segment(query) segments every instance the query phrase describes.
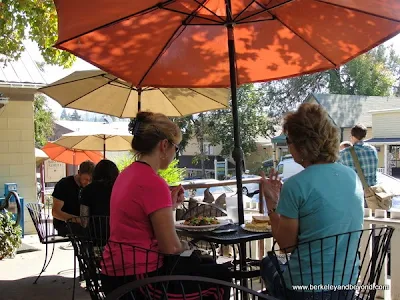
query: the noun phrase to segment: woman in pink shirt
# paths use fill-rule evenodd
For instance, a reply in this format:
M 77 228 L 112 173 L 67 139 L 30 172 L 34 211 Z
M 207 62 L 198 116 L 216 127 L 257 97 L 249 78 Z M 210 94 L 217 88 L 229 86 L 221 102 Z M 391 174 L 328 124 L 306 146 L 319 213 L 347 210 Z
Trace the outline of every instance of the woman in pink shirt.
M 184 199 L 183 188 L 179 186 L 170 190 L 168 184 L 156 173 L 161 169 L 166 169 L 176 156 L 182 136 L 180 128 L 164 115 L 145 112 L 139 112 L 133 130 L 132 147 L 138 159 L 124 170 L 118 177 L 113 187 L 110 208 L 110 236 L 108 246 L 106 246 L 103 254 L 102 283 L 106 294 L 127 281 L 131 281 L 144 276 L 164 275 L 172 273 L 212 277 L 224 280 L 229 280 L 227 269 L 223 266 L 214 264 L 203 264 L 196 261 L 191 261 L 189 266 L 187 259 L 180 258 L 175 261 L 171 269 L 158 253 L 169 254 L 179 254 L 188 249 L 188 243 L 180 241 L 176 233 L 173 211 Z M 131 246 L 122 247 L 119 243 L 127 244 Z M 140 248 L 133 249 L 132 245 Z

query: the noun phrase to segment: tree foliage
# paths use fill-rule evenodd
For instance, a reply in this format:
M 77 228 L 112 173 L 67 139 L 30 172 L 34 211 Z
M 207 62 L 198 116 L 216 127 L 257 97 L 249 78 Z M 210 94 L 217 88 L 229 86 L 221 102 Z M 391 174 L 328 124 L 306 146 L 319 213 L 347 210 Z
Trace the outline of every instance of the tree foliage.
M 54 117 L 53 113 L 47 104 L 46 99 L 43 95 L 35 95 L 34 104 L 34 124 L 35 142 L 35 146 L 40 148 L 46 144 L 48 140 L 48 138 L 52 136 L 54 132 Z
M 175 185 L 181 181 L 182 181 L 184 177 L 185 169 L 181 168 L 178 168 L 178 160 L 174 159 L 171 163 L 168 167 L 168 168 L 164 170 L 161 170 L 157 173 L 170 185 Z M 127 167 L 133 163 L 136 159 L 134 155 L 130 154 L 119 158 L 116 162 L 117 166 L 121 173 L 126 167 Z
M 262 104 L 261 106 L 263 95 L 262 91 L 252 84 L 241 85 L 237 92 L 239 121 L 241 144 L 245 156 L 256 150 L 256 141 L 258 137 L 271 137 L 274 133 L 273 123 L 268 116 Z M 222 145 L 221 155 L 227 157 L 232 153 L 234 145 L 233 134 L 233 121 L 231 109 L 209 112 L 205 117 L 207 126 L 206 130 L 208 141 L 213 145 Z
M 61 51 L 52 47 L 57 40 L 57 16 L 54 4 L 52 0 L 2 0 L 0 3 L 0 52 L 6 56 L 11 60 L 16 60 L 20 58 L 21 54 L 25 49 L 23 42 L 29 39 L 37 44 L 40 52 L 46 63 L 59 66 L 70 67 L 77 58 L 66 51 Z
M 74 112 L 69 116 L 69 120 L 74 121 L 82 121 L 82 119 L 78 112 L 76 111 L 78 110 L 74 110 Z
M 399 65 L 393 64 L 393 60 L 399 60 L 399 57 L 390 53 L 391 51 L 382 45 L 349 62 L 339 69 L 326 72 L 329 84 L 328 83 L 329 92 L 333 94 L 363 95 L 372 96 L 388 96 L 393 93 L 393 88 L 396 80 L 395 75 L 396 69 Z
M 309 93 L 322 93 L 374 96 L 382 96 L 395 95 L 400 96 L 400 56 L 394 51 L 393 47 L 389 47 L 381 45 L 368 52 L 352 60 L 338 69 L 276 81 L 261 84 L 260 88 L 263 94 L 263 103 L 271 117 L 275 117 L 279 119 L 283 113 L 293 109 L 306 98 Z

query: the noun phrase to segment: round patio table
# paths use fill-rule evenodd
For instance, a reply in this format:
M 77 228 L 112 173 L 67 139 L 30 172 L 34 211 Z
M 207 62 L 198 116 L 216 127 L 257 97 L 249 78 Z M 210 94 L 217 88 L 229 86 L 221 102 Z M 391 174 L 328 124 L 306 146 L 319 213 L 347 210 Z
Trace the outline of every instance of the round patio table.
M 250 232 L 245 230 L 236 224 L 231 224 L 221 227 L 225 229 L 236 229 L 236 232 L 222 233 L 217 233 L 220 228 L 215 232 L 211 231 L 205 232 L 199 232 L 177 229 L 178 235 L 192 238 L 194 242 L 200 241 L 204 241 L 215 244 L 228 246 L 229 245 L 238 245 L 239 251 L 239 259 L 234 255 L 233 265 L 230 268 L 233 273 L 233 279 L 241 281 L 241 285 L 247 287 L 247 279 L 249 279 L 260 276 L 260 268 L 259 270 L 260 260 L 248 259 L 246 255 L 246 243 L 263 239 L 272 238 L 272 232 Z M 214 257 L 216 257 L 215 248 L 213 246 Z

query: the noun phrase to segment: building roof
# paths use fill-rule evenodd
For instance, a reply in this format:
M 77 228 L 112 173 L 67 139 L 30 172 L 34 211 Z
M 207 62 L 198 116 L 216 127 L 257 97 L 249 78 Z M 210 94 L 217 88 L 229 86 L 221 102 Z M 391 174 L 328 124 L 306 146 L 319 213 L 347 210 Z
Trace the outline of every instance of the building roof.
M 361 96 L 332 94 L 310 94 L 305 101 L 309 101 L 314 99 L 325 108 L 332 119 L 339 128 L 348 128 L 353 126 L 356 124 L 361 123 L 367 127 L 372 127 L 372 116 L 371 111 L 378 110 L 392 109 L 400 107 L 400 97 Z
M 188 155 L 182 155 L 179 158 L 178 168 L 197 169 L 201 169 L 201 161 L 197 162 L 199 163 L 193 164 L 193 158 L 196 156 Z M 214 170 L 214 160 L 215 156 L 208 156 L 208 158 L 205 162 L 205 169 L 208 170 Z M 234 169 L 235 165 L 229 161 L 228 162 L 228 169 Z M 218 161 L 222 161 L 225 159 L 224 158 L 220 156 L 216 156 Z
M 65 128 L 71 131 L 77 132 L 78 131 L 84 130 L 85 132 L 90 131 L 96 131 L 104 129 L 107 130 L 116 130 L 120 131 L 121 134 L 128 133 L 128 126 L 129 122 L 113 122 L 109 124 L 102 122 L 77 121 L 76 121 L 57 120 L 59 121 L 55 121 L 56 124 Z
M 400 137 L 398 138 L 372 138 L 368 140 L 365 140 L 365 142 L 372 144 L 380 144 L 378 145 L 387 144 L 394 144 L 399 145 L 400 143 Z
M 38 88 L 46 84 L 46 81 L 44 73 L 38 65 L 33 59 L 30 55 L 26 50 L 21 56 L 21 58 L 17 61 L 9 61 L 5 62 L 7 57 L 0 54 L 0 85 L 14 86 L 17 87 L 34 87 Z

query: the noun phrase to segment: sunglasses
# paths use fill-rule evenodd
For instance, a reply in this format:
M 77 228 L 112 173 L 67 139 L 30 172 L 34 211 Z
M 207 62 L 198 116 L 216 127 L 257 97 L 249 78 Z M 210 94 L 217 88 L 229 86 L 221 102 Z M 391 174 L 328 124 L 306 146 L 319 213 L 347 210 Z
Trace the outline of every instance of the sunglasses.
M 171 141 L 168 142 L 175 147 L 175 151 L 178 152 L 179 152 L 180 148 L 179 145 L 176 144 Z

